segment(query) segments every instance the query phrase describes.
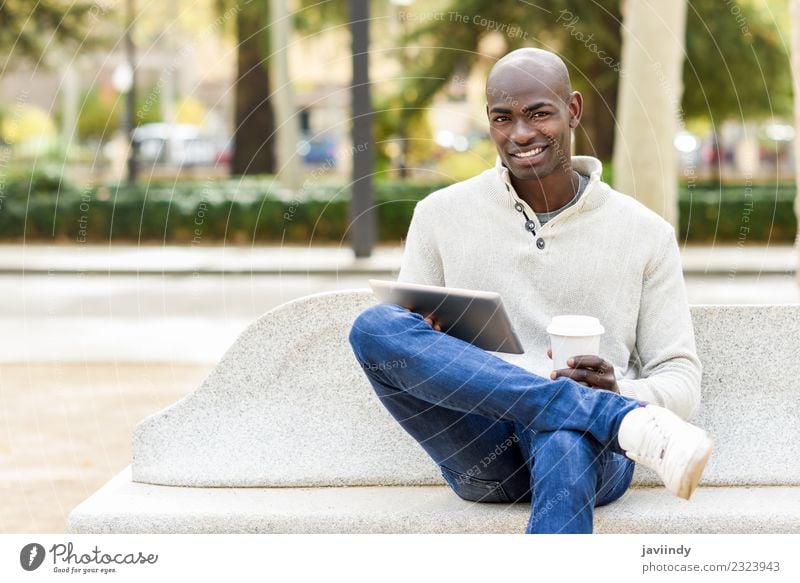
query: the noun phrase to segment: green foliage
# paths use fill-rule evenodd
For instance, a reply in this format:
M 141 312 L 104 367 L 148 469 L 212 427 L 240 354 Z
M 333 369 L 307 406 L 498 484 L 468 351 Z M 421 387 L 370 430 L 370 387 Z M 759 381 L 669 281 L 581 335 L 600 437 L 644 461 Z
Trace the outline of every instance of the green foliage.
M 294 19 L 293 25 L 302 35 L 317 34 L 328 28 L 341 27 L 348 22 L 348 2 L 343 2 L 339 0 L 297 0 L 298 8 L 293 15 Z M 370 18 L 379 18 L 387 16 L 392 10 L 391 4 L 385 0 L 370 0 Z
M 317 34 L 327 27 L 340 25 L 347 22 L 347 3 L 327 0 L 299 0 L 298 10 L 294 13 L 294 25 L 297 30 L 304 34 Z
M 0 205 L 0 240 L 49 240 L 61 242 L 88 241 L 92 243 L 134 241 L 189 243 L 201 244 L 228 241 L 236 243 L 259 242 L 335 242 L 346 237 L 349 222 L 348 211 L 349 192 L 346 187 L 327 184 L 308 185 L 303 201 L 295 200 L 271 178 L 222 181 L 217 183 L 154 183 L 148 186 L 118 186 L 81 189 L 60 179 L 57 173 L 37 172 L 6 177 Z M 428 184 L 398 183 L 378 184 L 376 195 L 376 204 L 383 240 L 398 241 L 405 237 L 414 203 L 436 188 Z
M 136 126 L 163 121 L 161 109 L 162 92 L 154 88 L 150 88 L 149 90 L 142 92 L 137 96 L 136 103 L 136 109 L 134 119 L 134 125 Z M 120 104 L 124 97 L 120 98 Z
M 715 0 L 693 0 L 688 7 L 686 44 L 687 56 L 683 71 L 684 88 L 683 107 L 687 117 L 707 117 L 718 123 L 727 118 L 746 119 L 792 114 L 792 95 L 790 62 L 778 24 L 768 15 L 756 9 L 750 2 L 742 1 L 728 3 Z
M 102 9 L 93 2 L 78 0 L 67 2 L 60 0 L 3 0 L 0 4 L 0 48 L 3 52 L 10 51 L 14 57 L 28 56 L 37 59 L 41 58 L 43 51 L 54 38 L 59 41 L 77 41 L 86 47 L 87 37 L 95 21 L 95 17 Z M 6 60 L 0 72 L 7 66 L 10 61 Z
M 303 200 L 295 200 L 270 177 L 263 178 L 200 183 L 154 183 L 149 186 L 82 188 L 62 180 L 56 171 L 6 176 L 0 196 L 0 240 L 30 240 L 68 242 L 86 241 L 94 243 L 143 241 L 193 244 L 273 242 L 313 244 L 338 243 L 347 238 L 349 226 L 349 191 L 346 185 L 318 183 L 308 185 Z M 729 184 L 720 189 L 698 185 L 690 189 L 683 187 L 680 192 L 680 239 L 693 243 L 725 243 L 792 242 L 798 226 L 792 207 L 795 190 L 793 185 L 745 187 Z M 381 242 L 399 243 L 405 238 L 415 202 L 446 184 L 392 181 L 377 182 L 375 195 Z
M 83 139 L 90 138 L 108 139 L 121 128 L 123 111 L 125 106 L 125 96 L 114 93 L 102 94 L 95 89 L 85 94 L 79 108 L 79 114 L 77 123 L 79 136 Z M 151 88 L 150 90 L 142 91 L 137 97 L 136 109 L 134 119 L 135 126 L 162 121 L 161 114 L 161 92 Z
M 121 124 L 121 115 L 124 104 L 122 98 L 117 98 L 116 94 L 101 97 L 99 92 L 94 90 L 87 93 L 80 104 L 77 125 L 78 134 L 82 139 L 91 138 L 107 138 L 119 129 Z
M 724 242 L 742 244 L 752 242 L 793 243 L 798 228 L 793 206 L 793 202 L 796 190 L 794 185 L 765 185 L 759 186 L 725 185 L 721 187 L 703 186 L 690 189 L 684 188 L 680 191 L 679 206 L 679 235 L 681 239 L 696 243 Z
M 621 56 L 621 14 L 619 1 L 589 2 L 574 0 L 542 0 L 533 4 L 524 2 L 502 3 L 495 0 L 451 0 L 441 7 L 445 21 L 431 20 L 418 25 L 402 43 L 417 46 L 412 57 L 413 65 L 406 75 L 406 83 L 388 102 L 400 112 L 395 124 L 406 123 L 407 118 L 419 114 L 459 71 L 469 70 L 481 62 L 480 41 L 492 32 L 492 27 L 476 24 L 473 19 L 504 25 L 506 49 L 510 50 L 524 46 L 537 46 L 557 51 L 567 63 L 575 88 L 581 90 L 587 100 L 616 95 L 619 73 L 608 63 L 619 63 Z M 711 116 L 715 118 L 763 116 L 791 111 L 791 80 L 789 62 L 777 24 L 749 1 L 692 0 L 689 4 L 687 23 L 683 107 L 687 116 Z M 603 51 L 605 63 L 591 46 Z M 450 14 L 459 14 L 461 19 L 454 22 Z M 512 26 L 520 29 L 519 35 L 513 31 Z M 610 101 L 605 107 L 615 107 Z
M 488 140 L 481 140 L 464 152 L 448 151 L 436 165 L 436 169 L 443 179 L 453 182 L 460 181 L 475 175 L 479 172 L 491 167 L 496 163 L 497 151 L 493 143 Z

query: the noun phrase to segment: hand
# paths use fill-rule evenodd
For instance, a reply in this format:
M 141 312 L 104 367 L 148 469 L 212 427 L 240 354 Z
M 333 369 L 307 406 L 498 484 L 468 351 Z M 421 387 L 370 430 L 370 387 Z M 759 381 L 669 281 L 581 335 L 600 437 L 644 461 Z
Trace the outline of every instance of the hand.
M 550 378 L 554 380 L 559 377 L 567 377 L 579 382 L 585 383 L 591 387 L 619 393 L 615 372 L 612 364 L 598 356 L 590 355 L 579 355 L 569 358 L 567 363 L 570 368 L 555 370 L 550 374 Z M 552 351 L 548 349 L 548 357 L 552 359 Z
M 424 319 L 434 330 L 442 332 L 441 331 L 441 326 L 439 322 L 435 321 L 431 315 L 430 314 L 426 316 L 425 315 Z
M 429 315 L 424 316 L 424 320 L 435 330 L 441 332 L 441 324 L 434 320 L 431 314 L 427 314 Z M 411 311 L 410 309 L 403 306 L 407 311 Z

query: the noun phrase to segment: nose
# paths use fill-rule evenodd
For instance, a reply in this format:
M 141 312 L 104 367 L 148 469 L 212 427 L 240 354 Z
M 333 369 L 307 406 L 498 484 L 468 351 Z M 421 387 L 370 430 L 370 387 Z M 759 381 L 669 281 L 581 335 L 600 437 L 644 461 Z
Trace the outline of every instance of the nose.
M 509 135 L 509 139 L 515 143 L 521 146 L 527 145 L 533 141 L 536 135 L 536 129 L 529 119 L 522 117 L 517 119 L 516 119 L 511 128 Z

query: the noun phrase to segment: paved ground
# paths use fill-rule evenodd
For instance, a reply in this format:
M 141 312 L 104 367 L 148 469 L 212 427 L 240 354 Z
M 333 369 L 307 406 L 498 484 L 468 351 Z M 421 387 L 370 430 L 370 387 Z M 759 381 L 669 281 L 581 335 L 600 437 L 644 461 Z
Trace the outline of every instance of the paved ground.
M 356 259 L 348 247 L 258 246 L 196 246 L 118 245 L 110 246 L 82 244 L 56 246 L 40 244 L 0 244 L 0 273 L 109 273 L 125 274 L 160 273 L 187 274 L 202 273 L 285 274 L 313 274 L 340 275 L 397 272 L 403 252 L 399 247 L 378 247 L 370 258 Z M 745 274 L 786 273 L 796 269 L 796 259 L 792 247 L 787 245 L 755 246 L 711 245 L 707 246 L 682 246 L 684 269 L 687 273 L 727 275 L 731 273 Z
M 145 366 L 126 364 L 104 365 L 66 364 L 0 364 L 0 509 L 0 533 L 63 533 L 68 512 L 131 462 L 130 440 L 133 427 L 143 418 L 171 404 L 195 388 L 207 374 L 208 366 L 176 365 Z
M 214 363 L 244 328 L 263 313 L 291 299 L 314 293 L 339 289 L 367 288 L 370 275 L 218 275 L 214 274 L 182 275 L 17 275 L 0 275 L 0 322 L 3 332 L 0 336 L 0 362 L 189 362 Z M 800 297 L 792 275 L 771 273 L 758 276 L 737 274 L 720 276 L 686 275 L 690 303 L 798 303 Z

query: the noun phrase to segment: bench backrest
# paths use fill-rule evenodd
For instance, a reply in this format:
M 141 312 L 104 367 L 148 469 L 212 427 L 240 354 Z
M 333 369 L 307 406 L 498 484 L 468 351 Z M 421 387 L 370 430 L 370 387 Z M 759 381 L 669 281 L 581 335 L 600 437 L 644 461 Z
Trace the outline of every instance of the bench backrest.
M 170 407 L 144 420 L 133 432 L 133 480 L 146 483 L 187 486 L 315 486 L 354 485 L 420 485 L 444 483 L 435 464 L 383 409 L 351 352 L 347 337 L 354 317 L 376 301 L 368 289 L 314 295 L 290 302 L 267 312 L 244 331 L 196 391 Z M 692 312 L 699 354 L 704 366 L 702 408 L 695 422 L 710 432 L 718 443 L 702 482 L 711 485 L 751 485 L 800 484 L 800 466 L 793 454 L 800 424 L 800 305 L 783 306 L 694 306 Z M 659 484 L 653 473 L 637 470 L 635 481 L 640 484 Z

